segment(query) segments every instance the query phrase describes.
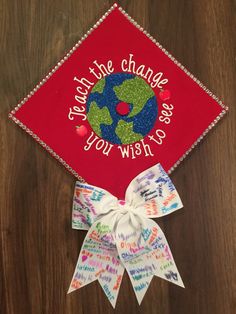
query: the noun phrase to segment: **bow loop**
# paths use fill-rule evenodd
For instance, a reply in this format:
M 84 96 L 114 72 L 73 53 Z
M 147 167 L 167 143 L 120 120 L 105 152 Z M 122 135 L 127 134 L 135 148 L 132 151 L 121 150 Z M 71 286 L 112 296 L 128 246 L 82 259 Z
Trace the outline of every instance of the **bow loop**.
M 107 191 L 101 188 L 94 186 L 78 182 L 76 182 L 74 193 L 72 213 L 72 228 L 82 230 L 88 230 L 92 225 L 100 216 L 108 213 L 112 210 L 117 209 L 118 199 Z
M 158 164 L 144 171 L 134 178 L 129 185 L 127 189 L 125 198 L 127 203 L 135 207 L 136 211 L 142 213 L 149 218 L 155 218 L 163 216 L 171 213 L 183 207 L 181 200 L 172 182 L 160 164 Z

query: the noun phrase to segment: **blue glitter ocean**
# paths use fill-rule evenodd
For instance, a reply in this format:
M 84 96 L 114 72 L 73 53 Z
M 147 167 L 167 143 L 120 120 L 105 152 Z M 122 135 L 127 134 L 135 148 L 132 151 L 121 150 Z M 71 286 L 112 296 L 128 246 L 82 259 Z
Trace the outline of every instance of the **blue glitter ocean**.
M 87 100 L 87 105 L 86 110 L 88 121 L 96 134 L 102 138 L 114 144 L 130 144 L 138 141 L 147 135 L 154 126 L 158 115 L 158 106 L 156 96 L 151 88 L 143 79 L 132 74 L 124 73 L 116 73 L 107 76 L 96 83 L 91 92 Z M 126 115 L 122 115 L 117 112 L 117 105 L 122 102 L 128 104 L 129 111 Z

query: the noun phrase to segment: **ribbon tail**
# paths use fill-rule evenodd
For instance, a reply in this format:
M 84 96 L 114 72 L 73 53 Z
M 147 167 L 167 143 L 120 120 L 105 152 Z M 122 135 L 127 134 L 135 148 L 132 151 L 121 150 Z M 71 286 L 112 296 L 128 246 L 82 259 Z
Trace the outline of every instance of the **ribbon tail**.
M 113 308 L 115 308 L 119 292 L 120 286 L 122 281 L 124 270 L 124 268 L 120 261 L 120 259 L 113 256 L 111 260 L 108 265 L 107 263 L 107 267 L 106 271 L 101 272 L 100 276 L 99 276 L 98 280 L 104 292 L 111 304 Z
M 150 220 L 149 223 L 154 224 L 151 230 L 156 230 L 157 236 L 151 241 L 152 251 L 147 254 L 147 258 L 153 260 L 153 265 L 156 267 L 154 272 L 155 276 L 159 277 L 179 286 L 184 288 L 183 282 L 176 265 L 170 249 L 169 245 L 163 232 L 161 229 L 154 221 Z
M 74 272 L 69 288 L 67 293 L 70 293 L 96 280 L 97 279 L 96 275 L 100 270 L 99 264 L 95 264 L 94 261 L 94 254 L 92 250 L 91 241 L 90 241 L 92 234 L 91 230 L 89 230 L 86 236 L 82 246 L 81 250 Z
M 167 270 L 169 271 L 167 272 L 163 272 L 163 270 L 157 270 L 157 273 L 156 271 L 155 276 L 159 277 L 170 282 L 183 288 L 185 288 L 184 284 L 181 277 L 175 264 Z
M 155 276 L 156 276 L 168 281 L 183 288 L 185 288 L 184 284 L 178 270 L 170 250 L 168 243 L 166 241 L 166 244 L 164 250 L 169 252 L 165 254 L 167 254 L 172 257 L 164 257 L 164 259 L 157 262 L 156 265 L 157 271 L 156 269 Z
M 78 289 L 96 280 L 98 280 L 112 306 L 115 307 L 124 271 L 124 267 L 121 263 L 110 227 L 106 223 L 105 219 L 97 221 L 92 225 L 87 234 L 83 243 L 82 247 L 74 273 L 68 292 L 69 293 Z
M 136 259 L 130 263 L 130 261 L 127 266 L 126 264 L 126 269 L 127 271 L 136 296 L 136 298 L 139 304 L 140 305 L 145 295 L 152 280 L 154 274 L 152 270 L 152 266 L 148 264 L 146 260 L 145 262 L 145 257 L 143 254 L 143 256 Z
M 131 214 L 122 217 L 117 225 L 116 232 L 116 243 L 119 255 L 131 281 L 132 286 L 138 302 L 140 305 L 146 293 L 149 286 L 154 275 L 155 268 L 152 261 L 146 257 L 151 250 L 143 237 L 142 227 L 148 219 L 143 219 L 139 217 L 139 219 Z
M 124 271 L 124 267 L 119 256 L 115 242 L 114 235 L 112 231 L 114 227 L 116 221 L 115 217 L 111 212 L 111 215 L 105 216 L 97 223 L 100 224 L 100 228 L 108 231 L 103 239 L 107 242 L 104 243 L 107 245 L 107 250 L 103 250 L 102 255 L 105 264 L 99 276 L 98 280 L 104 292 L 111 304 L 113 308 L 115 308 Z

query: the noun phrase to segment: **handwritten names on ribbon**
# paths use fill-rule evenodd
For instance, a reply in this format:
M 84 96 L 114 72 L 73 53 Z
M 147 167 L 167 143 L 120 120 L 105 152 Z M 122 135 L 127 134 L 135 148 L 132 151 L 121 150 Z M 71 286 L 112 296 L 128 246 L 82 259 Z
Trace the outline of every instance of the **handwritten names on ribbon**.
M 167 241 L 160 227 L 150 218 L 159 217 L 170 213 L 183 206 L 174 186 L 162 167 L 158 164 L 142 173 L 132 180 L 127 189 L 127 200 L 118 200 L 107 191 L 87 184 L 76 183 L 73 213 L 73 219 L 77 219 L 77 224 L 87 224 L 89 230 L 84 241 L 70 287 L 69 291 L 75 290 L 93 281 L 98 280 L 111 304 L 115 306 L 124 270 L 127 271 L 133 286 L 138 302 L 140 303 L 151 281 L 153 276 L 157 276 L 181 286 L 183 283 L 177 269 Z

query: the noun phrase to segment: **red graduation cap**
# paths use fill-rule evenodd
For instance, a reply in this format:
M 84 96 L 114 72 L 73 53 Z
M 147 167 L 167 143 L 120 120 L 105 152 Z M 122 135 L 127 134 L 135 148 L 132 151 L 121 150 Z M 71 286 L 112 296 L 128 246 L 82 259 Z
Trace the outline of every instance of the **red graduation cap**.
M 116 3 L 83 37 L 33 90 L 18 105 L 10 114 L 10 118 L 26 131 L 68 169 L 78 179 L 103 188 L 120 198 L 124 198 L 124 193 L 128 184 L 137 174 L 159 162 L 169 174 L 186 156 L 225 113 L 227 108 L 155 40 L 121 8 Z

